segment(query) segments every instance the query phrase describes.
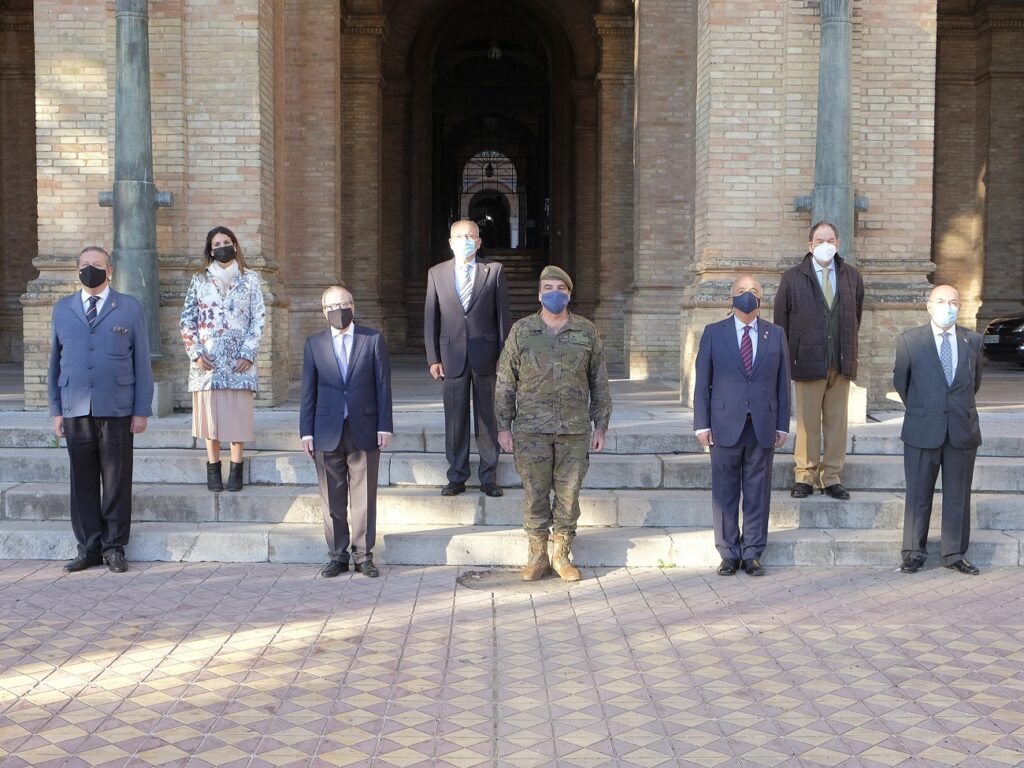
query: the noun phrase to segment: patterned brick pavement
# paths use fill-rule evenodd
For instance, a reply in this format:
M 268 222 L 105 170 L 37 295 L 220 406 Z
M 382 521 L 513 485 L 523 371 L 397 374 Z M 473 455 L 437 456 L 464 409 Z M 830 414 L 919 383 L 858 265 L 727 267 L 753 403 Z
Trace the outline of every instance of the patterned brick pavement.
M 321 581 L 311 567 L 262 564 L 139 564 L 122 577 L 97 569 L 65 577 L 58 562 L 0 561 L 0 767 L 18 766 L 512 766 L 1018 766 L 1024 762 L 1024 569 L 990 570 L 973 579 L 939 568 L 908 576 L 884 569 L 772 569 L 767 578 L 719 577 L 704 569 L 588 571 L 579 586 L 538 592 L 480 591 L 455 585 L 458 568 L 383 568 L 380 580 L 356 575 Z

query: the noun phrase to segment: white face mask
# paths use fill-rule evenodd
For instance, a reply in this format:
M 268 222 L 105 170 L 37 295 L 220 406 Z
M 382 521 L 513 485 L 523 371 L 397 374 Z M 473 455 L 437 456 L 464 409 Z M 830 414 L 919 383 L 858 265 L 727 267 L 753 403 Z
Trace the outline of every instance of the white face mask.
M 461 261 L 469 259 L 476 252 L 476 244 L 474 239 L 460 238 L 453 243 L 455 244 L 450 243 L 451 249 L 455 257 Z
M 822 266 L 826 266 L 831 263 L 837 252 L 836 247 L 830 243 L 822 243 L 814 248 L 813 253 L 814 259 Z

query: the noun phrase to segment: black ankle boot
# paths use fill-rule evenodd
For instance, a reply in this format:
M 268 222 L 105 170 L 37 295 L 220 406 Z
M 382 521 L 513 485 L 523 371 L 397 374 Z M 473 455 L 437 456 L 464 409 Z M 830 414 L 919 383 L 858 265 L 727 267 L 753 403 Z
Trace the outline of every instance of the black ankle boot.
M 207 462 L 207 487 L 210 492 L 221 492 L 224 488 L 222 478 L 222 472 L 221 463 L 219 462 Z
M 243 465 L 242 461 L 238 463 L 231 461 L 228 479 L 226 487 L 227 491 L 240 491 L 243 486 L 243 480 L 242 475 Z

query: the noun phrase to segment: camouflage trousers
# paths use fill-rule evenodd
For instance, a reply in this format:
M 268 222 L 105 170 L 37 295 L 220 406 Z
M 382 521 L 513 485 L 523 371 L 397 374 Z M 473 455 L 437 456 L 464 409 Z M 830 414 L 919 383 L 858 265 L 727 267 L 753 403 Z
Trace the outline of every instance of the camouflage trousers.
M 557 534 L 562 533 L 574 536 L 580 513 L 579 492 L 589 466 L 589 434 L 576 434 L 562 435 L 535 433 L 515 433 L 514 438 L 514 463 L 524 486 L 524 528 L 527 532 L 546 533 L 551 529 Z M 550 503 L 552 490 L 554 494 L 554 504 Z

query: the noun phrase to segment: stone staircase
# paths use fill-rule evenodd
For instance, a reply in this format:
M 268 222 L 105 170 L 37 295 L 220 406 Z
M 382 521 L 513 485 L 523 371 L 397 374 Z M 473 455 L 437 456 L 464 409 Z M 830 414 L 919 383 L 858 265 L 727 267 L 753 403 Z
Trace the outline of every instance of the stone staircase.
M 299 449 L 295 411 L 275 410 L 257 412 L 257 439 L 246 455 L 246 486 L 243 492 L 212 494 L 205 490 L 205 452 L 193 446 L 187 414 L 151 422 L 151 428 L 137 440 L 135 456 L 134 521 L 129 560 L 321 562 L 325 559 L 314 465 Z M 678 407 L 653 412 L 626 411 L 614 420 L 606 453 L 594 455 L 581 500 L 583 515 L 574 553 L 583 566 L 708 566 L 718 563 L 711 532 L 710 463 L 693 438 L 688 414 Z M 522 491 L 510 457 L 502 456 L 498 480 L 507 490 L 504 498 L 487 498 L 474 487 L 459 497 L 445 498 L 437 490 L 445 481 L 444 436 L 439 408 L 412 403 L 396 407 L 396 438 L 380 462 L 377 561 L 390 564 L 521 565 L 527 546 L 521 527 Z M 852 428 L 845 482 L 854 496 L 844 503 L 820 495 L 799 501 L 789 497 L 792 457 L 780 451 L 775 463 L 771 531 L 764 561 L 772 565 L 897 565 L 903 513 L 903 473 L 898 421 Z M 73 556 L 74 544 L 68 520 L 68 461 L 66 451 L 55 443 L 45 414 L 7 412 L 0 418 L 0 558 L 61 559 Z M 1024 565 L 1024 440 L 1018 429 L 987 435 L 976 466 L 971 559 L 983 566 Z M 932 527 L 937 536 L 940 518 L 938 513 Z

